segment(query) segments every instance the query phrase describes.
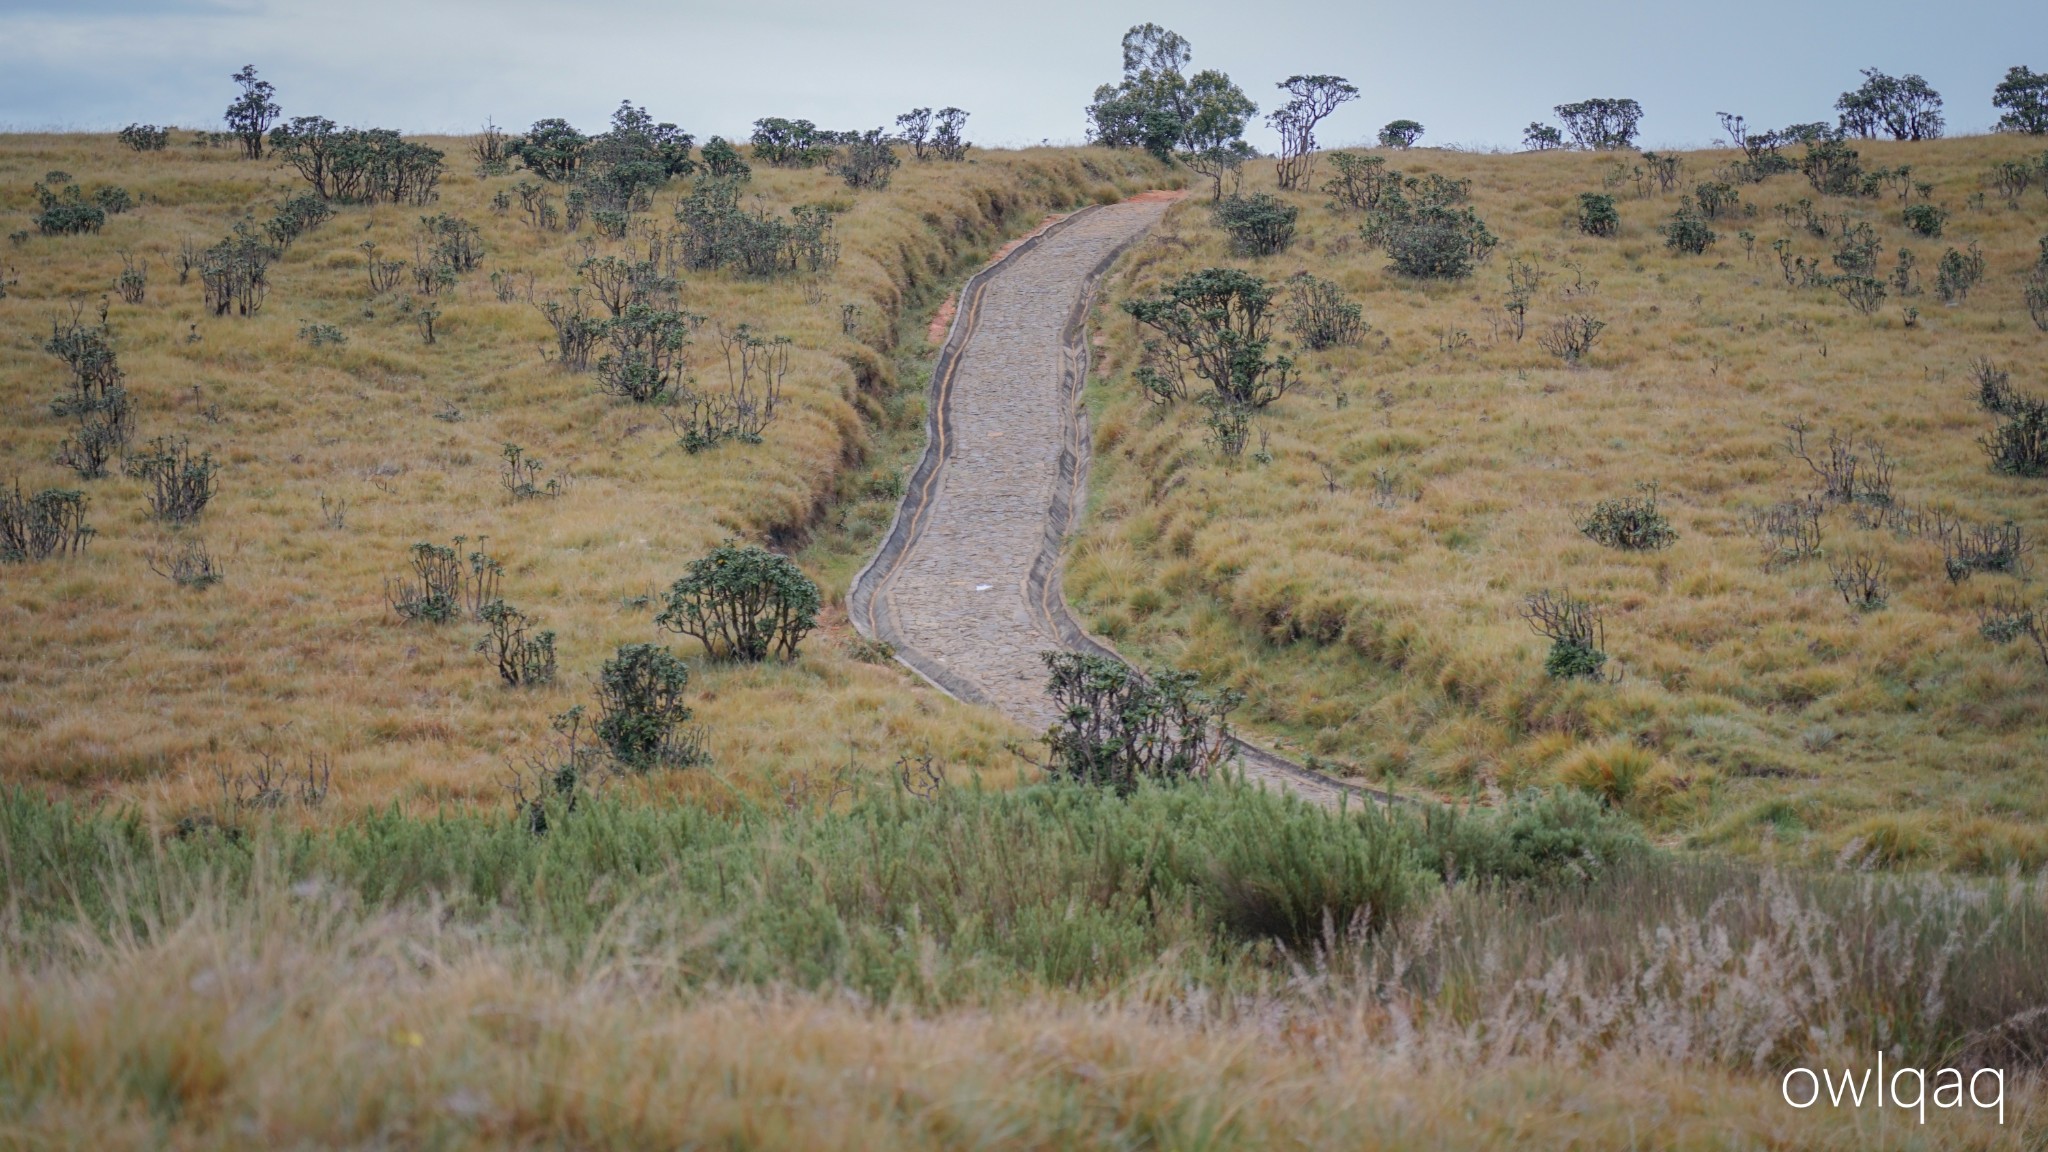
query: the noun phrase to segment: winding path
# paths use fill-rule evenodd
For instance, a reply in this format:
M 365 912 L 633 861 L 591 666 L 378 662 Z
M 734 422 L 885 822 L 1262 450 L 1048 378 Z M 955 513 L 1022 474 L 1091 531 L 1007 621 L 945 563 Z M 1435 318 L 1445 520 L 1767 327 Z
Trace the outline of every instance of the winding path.
M 926 452 L 915 469 L 888 535 L 849 592 L 849 616 L 861 634 L 891 643 L 899 660 L 952 696 L 994 707 L 1029 727 L 1043 731 L 1058 719 L 1044 688 L 1043 651 L 1058 648 L 1115 654 L 1084 631 L 1068 611 L 1061 589 L 1061 547 L 1086 488 L 1090 438 L 1079 398 L 1087 375 L 1086 321 L 1098 279 L 1121 252 L 1160 220 L 1169 205 L 1165 198 L 1144 198 L 1085 209 L 1045 227 L 969 279 L 934 368 Z M 1240 741 L 1239 757 L 1246 774 L 1329 804 L 1361 792 Z

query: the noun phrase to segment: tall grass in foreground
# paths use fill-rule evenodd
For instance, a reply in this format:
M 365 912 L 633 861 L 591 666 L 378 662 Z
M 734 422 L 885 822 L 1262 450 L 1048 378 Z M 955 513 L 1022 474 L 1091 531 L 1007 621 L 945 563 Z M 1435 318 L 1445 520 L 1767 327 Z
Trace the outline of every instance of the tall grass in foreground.
M 1331 812 L 1245 787 L 1145 788 L 1128 801 L 1075 787 L 942 791 L 930 799 L 878 788 L 838 810 L 733 813 L 588 802 L 536 838 L 508 816 L 470 812 L 429 820 L 389 813 L 318 831 L 262 827 L 160 839 L 137 821 L 82 812 L 17 792 L 0 799 L 0 942 L 22 989 L 106 963 L 109 949 L 152 952 L 193 934 L 246 933 L 287 950 L 311 934 L 401 931 L 432 923 L 414 962 L 434 969 L 457 943 L 526 978 L 601 983 L 669 1004 L 736 986 L 836 994 L 914 1014 L 1010 1009 L 1028 999 L 1109 1003 L 1202 1027 L 1333 1030 L 1427 1064 L 1459 1068 L 1533 1058 L 1579 1064 L 1626 1057 L 1758 1073 L 1837 1053 L 1886 1051 L 1894 1062 L 2035 1067 L 2048 1058 L 2048 905 L 2040 883 L 1811 875 L 1657 857 L 1589 802 L 1560 797 L 1476 813 Z

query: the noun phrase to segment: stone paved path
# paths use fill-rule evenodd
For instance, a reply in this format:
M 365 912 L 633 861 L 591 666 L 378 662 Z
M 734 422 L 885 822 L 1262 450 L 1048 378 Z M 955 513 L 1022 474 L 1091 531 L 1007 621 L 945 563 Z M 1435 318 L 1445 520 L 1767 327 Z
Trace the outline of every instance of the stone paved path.
M 892 643 L 901 661 L 956 697 L 993 706 L 1035 730 L 1048 728 L 1057 717 L 1044 689 L 1043 651 L 1057 648 L 1108 651 L 1069 615 L 1060 588 L 1060 551 L 1086 477 L 1089 438 L 1079 396 L 1087 375 L 1085 325 L 1096 279 L 1116 256 L 1162 217 L 1169 203 L 1152 199 L 1091 208 L 1049 226 L 979 273 L 962 289 L 952 331 L 936 362 L 927 452 L 912 477 L 891 533 L 849 593 L 849 613 L 860 632 Z M 1246 745 L 1239 750 L 1246 774 L 1333 803 L 1352 789 Z

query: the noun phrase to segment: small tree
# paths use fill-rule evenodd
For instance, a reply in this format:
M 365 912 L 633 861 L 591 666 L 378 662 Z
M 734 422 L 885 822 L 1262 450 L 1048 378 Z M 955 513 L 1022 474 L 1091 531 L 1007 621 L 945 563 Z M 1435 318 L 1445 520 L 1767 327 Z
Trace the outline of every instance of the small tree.
M 665 607 L 655 620 L 660 627 L 698 639 L 713 659 L 758 662 L 773 654 L 793 660 L 803 637 L 814 628 L 821 601 L 817 586 L 790 560 L 761 548 L 729 541 L 690 565 L 687 574 L 671 586 Z
M 1161 353 L 1184 386 L 1187 370 L 1210 382 L 1222 400 L 1242 408 L 1261 408 L 1280 398 L 1294 382 L 1292 359 L 1286 356 L 1268 357 L 1274 292 L 1263 279 L 1237 269 L 1211 268 L 1181 276 L 1159 296 L 1124 301 L 1122 308 L 1139 323 L 1160 332 L 1167 339 Z
M 1958 304 L 1965 300 L 1970 290 L 1981 280 L 1985 270 L 1985 260 L 1977 245 L 1973 242 L 1966 252 L 1953 248 L 1946 250 L 1937 268 L 1937 293 L 1945 303 Z
M 679 311 L 659 308 L 635 299 L 618 315 L 602 324 L 600 332 L 610 350 L 600 358 L 597 367 L 600 392 L 642 404 L 658 402 L 669 395 L 682 380 L 683 351 L 688 345 L 692 317 Z
M 1413 146 L 1423 135 L 1425 130 L 1423 124 L 1410 119 L 1397 119 L 1384 126 L 1378 133 L 1378 141 L 1382 147 L 1405 150 Z
M 241 142 L 246 159 L 261 159 L 265 135 L 281 112 L 281 108 L 273 99 L 276 90 L 269 82 L 260 80 L 253 65 L 246 65 L 230 78 L 241 87 L 241 93 L 227 107 L 224 116 L 229 132 Z
M 1842 94 L 1836 103 L 1841 131 L 1868 139 L 1886 133 L 1896 140 L 1927 140 L 1941 138 L 1944 128 L 1942 96 L 1915 73 L 1900 78 L 1892 77 L 1875 68 L 1861 70 L 1866 81 L 1856 89 Z
M 751 179 L 751 171 L 736 147 L 720 136 L 711 136 L 701 148 L 701 160 L 708 174 L 715 179 L 724 180 L 729 178 L 742 180 Z
M 1525 130 L 1522 142 L 1525 151 L 1542 151 L 1562 149 L 1566 144 L 1562 133 L 1557 127 L 1539 122 L 1532 121 Z
M 553 182 L 565 182 L 579 169 L 590 140 L 562 118 L 545 118 L 534 123 L 526 135 L 507 144 L 507 153 L 520 158 L 527 169 L 544 179 Z
M 1049 748 L 1048 769 L 1055 777 L 1130 793 L 1145 779 L 1164 780 L 1204 777 L 1228 756 L 1232 744 L 1226 717 L 1242 700 L 1238 692 L 1201 692 L 1196 673 L 1158 670 L 1148 679 L 1113 657 L 1069 652 L 1047 652 L 1042 655 L 1050 674 L 1047 689 L 1060 718 L 1043 738 Z
M 2048 237 L 2043 237 L 2040 242 L 2040 255 L 2032 269 L 2026 274 L 2023 283 L 2023 298 L 2031 318 L 2039 329 L 2048 333 Z
M 1341 76 L 1320 75 L 1293 75 L 1275 86 L 1290 94 L 1288 102 L 1267 117 L 1267 122 L 1280 136 L 1281 150 L 1277 166 L 1278 186 L 1282 191 L 1306 188 L 1312 175 L 1315 127 L 1339 106 L 1357 98 L 1360 91 Z
M 486 635 L 477 642 L 476 651 L 492 656 L 498 674 L 507 685 L 516 687 L 552 684 L 558 670 L 554 647 L 555 633 L 550 630 L 532 631 L 532 618 L 501 600 L 494 600 L 484 606 L 480 615 L 488 630 Z
M 1558 106 L 1553 109 L 1577 147 L 1594 150 L 1615 150 L 1631 147 L 1644 111 L 1636 100 L 1623 98 L 1594 98 Z
M 2039 135 L 2048 134 L 2048 72 L 2037 73 L 2024 66 L 2013 66 L 1994 92 L 1993 105 L 2003 110 L 1996 126 L 2002 131 Z
M 696 739 L 682 727 L 693 715 L 683 696 L 688 682 L 688 666 L 665 647 L 651 644 L 624 644 L 600 668 L 598 694 L 600 714 L 595 732 L 619 765 L 635 772 L 661 766 L 683 767 L 706 760 Z
M 1317 278 L 1304 272 L 1288 278 L 1288 297 L 1283 307 L 1288 329 L 1310 350 L 1320 350 L 1339 345 L 1356 345 L 1365 331 L 1361 306 L 1350 300 L 1337 284 Z
M 970 114 L 961 108 L 950 106 L 940 110 L 932 127 L 930 151 L 937 160 L 954 162 L 963 161 L 972 145 L 964 138 L 964 128 Z
M 849 188 L 858 188 L 885 189 L 900 161 L 894 150 L 884 138 L 881 129 L 877 128 L 860 135 L 848 142 L 839 162 L 834 169 L 844 180 Z

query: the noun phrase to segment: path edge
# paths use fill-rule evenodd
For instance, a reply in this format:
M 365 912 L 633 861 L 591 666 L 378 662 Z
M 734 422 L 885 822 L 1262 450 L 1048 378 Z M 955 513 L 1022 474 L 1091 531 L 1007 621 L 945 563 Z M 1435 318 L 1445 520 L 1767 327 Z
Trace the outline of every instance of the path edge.
M 928 506 L 930 487 L 950 454 L 951 430 L 949 400 L 952 374 L 974 330 L 982 289 L 1015 257 L 1036 247 L 1040 241 L 1105 206 L 1089 205 L 1037 230 L 974 273 L 961 287 L 951 326 L 935 360 L 927 391 L 926 444 L 881 544 L 855 576 L 847 595 L 848 621 L 865 639 L 889 644 L 894 659 L 943 693 L 966 702 L 993 706 L 981 692 L 899 641 L 885 598 L 878 596 L 896 564 L 922 533 L 921 517 Z M 1026 595 L 1040 619 L 1066 648 L 1133 664 L 1106 641 L 1086 631 L 1064 598 L 1062 576 L 1066 540 L 1085 501 L 1092 454 L 1092 434 L 1084 402 L 1091 358 L 1086 329 L 1107 271 L 1150 231 L 1149 227 L 1117 245 L 1089 271 L 1061 332 L 1061 389 L 1063 440 L 1058 482 L 1040 546 L 1026 583 Z M 1399 800 L 1394 794 L 1347 783 L 1298 764 L 1233 734 L 1232 747 L 1238 759 L 1289 777 L 1306 790 L 1391 804 Z

